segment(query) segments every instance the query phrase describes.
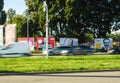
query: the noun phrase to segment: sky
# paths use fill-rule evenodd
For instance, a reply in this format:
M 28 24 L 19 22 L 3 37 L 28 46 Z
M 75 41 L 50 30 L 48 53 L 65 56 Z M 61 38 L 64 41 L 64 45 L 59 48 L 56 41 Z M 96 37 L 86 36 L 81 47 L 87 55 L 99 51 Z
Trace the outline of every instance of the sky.
M 3 10 L 5 10 L 7 12 L 9 8 L 11 8 L 16 11 L 16 14 L 24 14 L 22 13 L 26 10 L 24 9 L 28 9 L 27 8 L 25 4 L 24 0 L 4 0 L 4 6 Z

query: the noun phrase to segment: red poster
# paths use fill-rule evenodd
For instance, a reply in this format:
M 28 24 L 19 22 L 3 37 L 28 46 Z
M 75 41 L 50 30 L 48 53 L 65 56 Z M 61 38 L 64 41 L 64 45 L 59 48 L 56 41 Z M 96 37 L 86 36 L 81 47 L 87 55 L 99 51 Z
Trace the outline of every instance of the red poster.
M 41 38 L 37 38 L 36 45 L 36 50 L 39 51 L 37 50 L 42 50 L 46 45 L 46 38 L 40 37 Z M 55 39 L 53 38 L 48 38 L 48 48 L 51 49 L 49 48 L 54 48 L 55 46 Z

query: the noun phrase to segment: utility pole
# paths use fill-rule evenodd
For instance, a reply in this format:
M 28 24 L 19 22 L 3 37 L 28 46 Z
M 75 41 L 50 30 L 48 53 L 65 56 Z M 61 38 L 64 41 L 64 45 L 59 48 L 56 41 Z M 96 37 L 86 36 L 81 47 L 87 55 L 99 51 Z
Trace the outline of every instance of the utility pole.
M 29 44 L 29 11 L 27 9 L 27 40 Z M 29 0 L 27 1 L 28 5 L 28 9 L 29 7 Z
M 45 14 L 46 12 L 46 24 L 45 22 L 46 30 L 46 56 L 48 59 L 49 54 L 48 53 L 48 23 L 49 25 L 48 20 L 48 7 L 46 1 L 43 2 L 44 10 Z

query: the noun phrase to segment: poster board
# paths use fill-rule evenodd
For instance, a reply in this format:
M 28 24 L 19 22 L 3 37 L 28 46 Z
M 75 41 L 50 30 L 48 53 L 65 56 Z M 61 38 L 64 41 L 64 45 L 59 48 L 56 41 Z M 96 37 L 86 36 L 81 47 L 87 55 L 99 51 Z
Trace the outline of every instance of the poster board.
M 112 38 L 95 38 L 94 43 L 94 47 L 97 49 L 104 49 L 102 48 L 107 49 L 108 49 L 113 47 L 112 42 L 113 42 Z
M 16 42 L 16 24 L 8 24 L 5 28 L 5 44 L 8 45 L 12 43 Z
M 3 36 L 3 25 L 0 25 L 0 47 L 4 45 Z
M 46 47 L 46 38 L 42 37 L 38 37 L 36 43 L 36 48 L 37 52 L 39 50 L 41 50 Z M 55 39 L 51 37 L 49 37 L 48 40 L 48 46 L 49 50 L 50 48 L 54 48 L 55 46 Z
M 76 38 L 60 38 L 60 46 L 72 46 L 70 45 L 74 46 L 78 46 L 78 39 Z
M 34 49 L 34 37 L 30 37 L 29 40 L 29 46 L 31 51 L 35 50 Z M 26 37 L 22 37 L 24 38 L 18 38 L 18 42 L 28 42 L 28 38 Z

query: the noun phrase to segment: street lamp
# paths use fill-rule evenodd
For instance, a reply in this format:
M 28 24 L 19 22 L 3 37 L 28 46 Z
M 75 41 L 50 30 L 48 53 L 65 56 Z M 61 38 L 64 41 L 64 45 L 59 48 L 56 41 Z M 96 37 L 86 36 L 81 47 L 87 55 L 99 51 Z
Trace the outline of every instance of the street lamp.
M 27 40 L 29 44 L 29 11 L 27 9 Z M 29 6 L 29 0 L 28 0 L 27 4 L 28 2 L 28 6 Z M 28 7 L 28 8 L 29 8 L 30 7 Z
M 46 14 L 46 24 L 45 22 L 46 30 L 46 55 L 47 59 L 49 55 L 48 52 L 48 7 L 46 1 L 43 2 L 44 9 L 43 10 Z

